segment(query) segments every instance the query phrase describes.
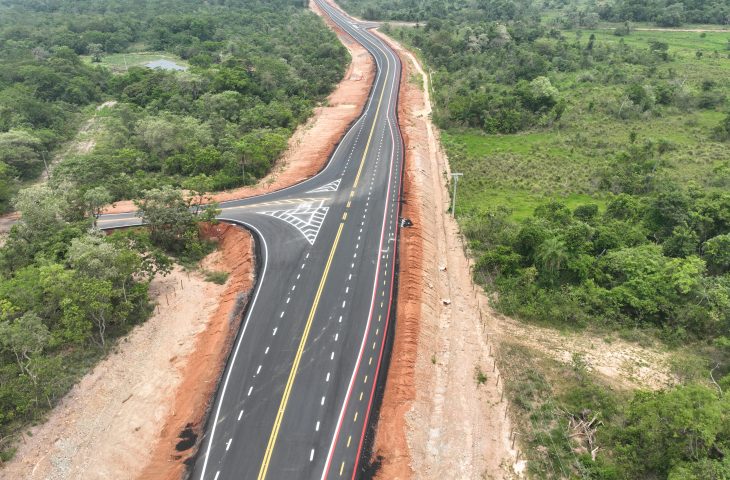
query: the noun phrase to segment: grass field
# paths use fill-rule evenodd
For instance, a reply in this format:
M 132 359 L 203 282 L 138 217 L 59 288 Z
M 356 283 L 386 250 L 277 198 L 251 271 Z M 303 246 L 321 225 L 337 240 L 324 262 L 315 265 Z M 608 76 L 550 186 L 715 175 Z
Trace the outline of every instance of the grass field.
M 692 183 L 704 188 L 714 188 L 713 173 L 721 165 L 730 165 L 730 149 L 727 144 L 714 141 L 711 137 L 712 128 L 723 119 L 728 104 L 712 109 L 665 107 L 660 114 L 648 114 L 629 119 L 621 119 L 605 112 L 617 107 L 623 95 L 623 85 L 609 84 L 599 81 L 605 73 L 605 65 L 596 65 L 593 70 L 551 74 L 550 78 L 569 106 L 559 123 L 546 129 L 510 135 L 487 135 L 477 131 L 450 130 L 443 133 L 443 142 L 449 154 L 452 170 L 465 173 L 459 187 L 457 214 L 477 212 L 499 205 L 511 207 L 515 220 L 529 216 L 536 205 L 547 199 L 559 199 L 570 206 L 588 202 L 603 204 L 605 199 L 598 189 L 601 169 L 605 169 L 616 154 L 629 146 L 630 133 L 635 131 L 638 144 L 648 141 L 668 144 L 668 150 L 659 156 L 664 175 L 683 184 Z M 730 33 L 709 33 L 702 37 L 696 32 L 640 31 L 621 38 L 608 31 L 592 30 L 579 33 L 572 31 L 563 32 L 568 41 L 578 40 L 586 44 L 591 33 L 596 34 L 596 43 L 625 43 L 640 49 L 648 49 L 651 41 L 657 40 L 668 43 L 671 60 L 658 65 L 655 78 L 679 78 L 693 92 L 700 92 L 702 80 L 714 80 L 716 90 L 730 98 L 730 60 L 724 50 Z M 627 66 L 626 81 L 645 72 L 644 66 Z M 697 49 L 705 53 L 700 60 L 696 56 Z
M 620 37 L 612 34 L 612 29 L 598 29 L 596 30 L 584 30 L 582 35 L 587 36 L 592 33 L 596 35 L 596 40 L 607 42 L 618 42 L 622 39 L 627 45 L 636 46 L 642 48 L 648 45 L 651 40 L 666 42 L 669 46 L 670 52 L 686 58 L 694 58 L 697 51 L 701 51 L 706 55 L 717 52 L 726 58 L 730 51 L 727 44 L 730 39 L 730 31 L 720 32 L 695 32 L 675 30 L 632 30 L 629 36 Z
M 139 66 L 143 66 L 150 62 L 158 60 L 167 60 L 175 63 L 181 66 L 188 67 L 188 63 L 179 57 L 167 53 L 153 52 L 139 52 L 135 53 L 123 53 L 104 55 L 99 65 L 106 67 L 115 72 L 124 72 L 128 67 Z M 92 63 L 90 56 L 84 56 L 83 60 L 88 63 Z

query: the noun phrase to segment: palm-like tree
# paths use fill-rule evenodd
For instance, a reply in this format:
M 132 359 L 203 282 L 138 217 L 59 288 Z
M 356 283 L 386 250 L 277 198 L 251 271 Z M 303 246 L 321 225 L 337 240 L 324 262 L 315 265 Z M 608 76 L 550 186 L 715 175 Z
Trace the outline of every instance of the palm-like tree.
M 557 237 L 551 237 L 542 242 L 536 251 L 536 259 L 543 271 L 549 274 L 553 279 L 557 276 L 563 266 L 569 260 L 569 255 L 564 241 Z

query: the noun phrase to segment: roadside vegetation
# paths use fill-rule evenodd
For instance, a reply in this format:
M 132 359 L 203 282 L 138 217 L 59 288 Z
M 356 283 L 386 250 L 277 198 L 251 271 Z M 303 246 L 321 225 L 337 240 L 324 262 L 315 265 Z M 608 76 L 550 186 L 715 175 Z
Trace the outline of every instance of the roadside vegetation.
M 201 236 L 198 223 L 212 220 L 217 211 L 215 204 L 202 207 L 206 192 L 249 184 L 264 176 L 284 149 L 295 127 L 305 121 L 343 75 L 348 55 L 333 33 L 300 2 L 247 0 L 208 4 L 186 0 L 163 2 L 64 0 L 51 1 L 0 0 L 0 211 L 15 210 L 21 215 L 0 248 L 0 465 L 11 456 L 24 427 L 41 420 L 78 379 L 115 346 L 115 341 L 148 317 L 153 308 L 148 297 L 148 285 L 153 276 L 167 274 L 175 262 L 192 268 L 216 246 Z M 97 218 L 105 206 L 120 199 L 134 199 L 149 227 L 104 235 L 97 228 Z M 96 131 L 102 132 L 89 152 L 74 151 L 53 168 L 48 182 L 30 185 L 92 114 Z M 143 63 L 161 59 L 174 61 L 187 71 L 152 70 Z M 211 282 L 224 283 L 228 275 L 221 272 L 206 272 Z M 109 101 L 113 108 L 96 109 L 98 104 Z
M 212 191 L 248 184 L 263 176 L 282 152 L 295 127 L 309 117 L 314 106 L 327 95 L 343 74 L 348 54 L 332 32 L 303 5 L 284 1 L 239 0 L 222 6 L 182 0 L 171 6 L 164 2 L 139 3 L 126 0 L 112 2 L 60 1 L 51 3 L 6 0 L 0 3 L 0 147 L 0 208 L 8 209 L 10 198 L 21 182 L 36 177 L 58 145 L 72 137 L 83 119 L 85 107 L 110 98 L 119 102 L 114 109 L 105 109 L 105 132 L 93 152 L 64 160 L 53 176 L 57 182 L 71 181 L 82 190 L 104 185 L 114 200 L 138 198 L 144 190 L 164 184 L 180 187 L 192 177 Z M 160 58 L 176 60 L 188 70 L 179 72 L 151 69 L 139 65 L 140 52 L 162 52 Z
M 610 383 L 577 355 L 570 364 L 548 358 L 526 345 L 503 344 L 500 361 L 531 478 L 660 479 L 718 479 L 730 476 L 730 423 L 727 391 L 730 386 L 730 216 L 730 104 L 730 32 L 637 31 L 633 22 L 645 22 L 641 28 L 680 26 L 692 22 L 727 24 L 729 7 L 726 2 L 640 2 L 616 0 L 596 5 L 585 2 L 467 2 L 346 0 L 351 11 L 369 19 L 420 22 L 412 27 L 385 25 L 384 30 L 416 52 L 431 73 L 435 120 L 453 172 L 461 172 L 456 214 L 475 261 L 473 278 L 487 289 L 496 310 L 524 321 L 564 330 L 593 331 L 598 343 L 614 335 L 673 351 L 675 384 L 660 390 L 632 390 Z

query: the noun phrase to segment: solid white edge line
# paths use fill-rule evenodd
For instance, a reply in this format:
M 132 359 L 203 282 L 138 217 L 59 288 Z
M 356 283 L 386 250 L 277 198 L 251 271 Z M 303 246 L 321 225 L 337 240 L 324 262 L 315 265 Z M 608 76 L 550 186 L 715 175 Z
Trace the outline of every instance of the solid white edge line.
M 233 356 L 229 365 L 221 394 L 215 414 L 213 426 L 205 455 L 205 458 L 201 474 L 200 479 L 203 480 L 205 473 L 222 405 L 229 380 L 236 358 L 250 319 L 255 307 L 266 273 L 268 266 L 268 246 L 265 238 L 261 232 L 254 226 L 244 221 L 232 219 L 224 217 L 218 217 L 218 220 L 225 221 L 244 226 L 253 230 L 257 233 L 263 242 L 265 254 L 264 263 L 262 274 L 257 286 L 256 292 L 251 303 L 238 341 Z M 330 160 L 334 159 L 339 149 L 345 142 L 348 136 L 362 120 L 366 118 L 371 108 L 375 95 L 371 95 L 368 101 L 368 105 L 366 109 L 360 117 L 347 132 L 340 142 L 330 158 Z M 334 162 L 329 161 L 325 168 L 317 174 L 306 181 L 272 192 L 270 195 L 278 194 L 289 189 L 308 183 L 325 173 Z M 373 92 L 375 92 L 382 73 L 382 69 L 377 56 L 372 55 L 375 60 L 378 67 L 378 72 L 375 79 Z M 261 200 L 267 197 L 266 195 L 255 197 L 249 197 Z M 372 45 L 376 46 L 381 53 L 385 52 L 368 39 Z M 393 85 L 391 88 L 391 100 L 389 100 L 389 106 L 392 101 Z M 386 58 L 389 64 L 391 62 L 386 53 Z M 331 455 L 332 446 L 331 445 L 328 457 Z M 327 473 L 323 472 L 323 479 Z M 226 202 L 221 204 L 221 209 Z M 370 304 L 372 309 L 374 304 Z M 340 419 L 337 423 L 342 423 Z M 217 472 L 216 477 L 221 472 Z M 391 163 L 391 172 L 392 170 L 392 161 Z M 324 8 L 320 4 L 320 8 Z
M 328 473 L 328 468 L 334 452 L 336 436 L 341 425 L 344 417 L 347 400 L 351 394 L 357 372 L 358 366 L 362 357 L 367 338 L 364 334 L 356 363 L 348 387 L 338 418 L 337 425 L 333 434 L 332 439 L 325 462 L 321 478 L 321 480 L 326 480 Z M 393 93 L 396 83 L 400 83 L 394 81 L 391 87 L 390 97 L 386 111 L 386 116 L 390 130 L 392 148 L 391 153 L 391 160 L 389 170 L 389 176 L 386 200 L 383 211 L 383 223 L 381 229 L 381 238 L 379 251 L 382 249 L 385 232 L 388 203 L 390 196 L 391 181 L 393 170 L 393 165 L 395 157 L 395 138 L 392 125 L 388 116 L 393 99 Z M 368 323 L 370 322 L 377 292 L 377 274 L 380 267 L 381 257 L 382 256 L 378 255 L 378 265 L 374 279 L 372 297 L 370 311 L 368 315 Z M 389 65 L 391 53 L 382 49 L 373 42 L 371 42 L 386 58 Z M 398 64 L 393 56 L 393 60 L 396 65 Z
M 250 305 L 233 355 L 229 364 L 216 411 L 210 436 L 200 477 L 203 480 L 205 475 L 206 469 L 218 422 L 222 405 L 228 384 L 239 350 L 250 320 L 255 308 L 261 288 L 264 282 L 268 266 L 268 246 L 265 238 L 259 229 L 252 225 L 242 221 L 233 219 L 221 218 L 220 220 L 243 226 L 251 229 L 257 233 L 264 247 L 264 266 L 262 270 L 261 276 L 257 283 L 256 292 Z

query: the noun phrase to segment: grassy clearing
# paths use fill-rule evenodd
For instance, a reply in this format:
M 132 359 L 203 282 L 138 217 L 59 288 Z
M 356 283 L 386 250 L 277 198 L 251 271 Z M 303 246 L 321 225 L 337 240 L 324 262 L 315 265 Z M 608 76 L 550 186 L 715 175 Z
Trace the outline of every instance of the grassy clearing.
M 116 73 L 123 72 L 131 67 L 145 66 L 147 63 L 158 60 L 167 60 L 175 63 L 181 66 L 189 67 L 188 63 L 179 57 L 168 53 L 156 52 L 139 52 L 137 53 L 121 53 L 104 55 L 98 64 L 107 68 Z M 92 64 L 91 56 L 82 56 L 84 62 Z
M 618 42 L 622 39 L 627 45 L 643 47 L 653 40 L 665 42 L 669 45 L 670 51 L 681 57 L 694 58 L 696 50 L 702 51 L 706 54 L 716 52 L 726 57 L 728 52 L 727 45 L 730 38 L 730 31 L 702 32 L 696 32 L 673 30 L 632 30 L 629 36 L 620 37 L 613 34 L 612 30 L 604 29 L 587 30 L 583 31 L 583 35 L 595 34 L 597 40 L 608 42 Z M 634 28 L 657 28 L 648 25 Z M 695 26 L 691 26 L 687 29 L 695 29 Z
M 515 220 L 529 216 L 538 204 L 549 198 L 559 199 L 571 207 L 584 202 L 603 204 L 604 200 L 598 189 L 600 173 L 619 152 L 627 148 L 632 131 L 636 134 L 636 142 L 665 143 L 668 147 L 660 158 L 666 176 L 683 184 L 692 183 L 704 188 L 718 188 L 713 182 L 716 170 L 730 163 L 730 148 L 710 138 L 712 129 L 724 117 L 727 104 L 709 110 L 668 107 L 660 115 L 648 113 L 631 119 L 622 119 L 605 112 L 620 108 L 624 91 L 621 85 L 604 83 L 599 80 L 605 73 L 600 65 L 595 70 L 567 73 L 559 72 L 549 75 L 568 105 L 560 121 L 548 129 L 508 135 L 488 135 L 478 131 L 450 130 L 442 134 L 454 170 L 466 173 L 459 185 L 458 214 L 482 211 L 500 204 L 510 206 Z M 634 31 L 627 37 L 617 37 L 607 30 L 563 31 L 567 40 L 586 44 L 591 33 L 596 36 L 596 45 L 624 43 L 640 49 L 649 49 L 652 41 L 668 43 L 670 60 L 657 66 L 656 78 L 668 78 L 675 73 L 691 91 L 700 92 L 703 81 L 714 81 L 714 90 L 730 98 L 730 62 L 725 51 L 730 33 L 706 33 L 671 31 Z M 630 65 L 624 75 L 627 83 L 644 75 L 647 67 Z M 694 53 L 699 50 L 705 53 L 699 60 Z
M 205 275 L 205 280 L 216 284 L 221 285 L 225 284 L 229 276 L 229 272 L 219 271 L 203 270 L 203 274 Z

